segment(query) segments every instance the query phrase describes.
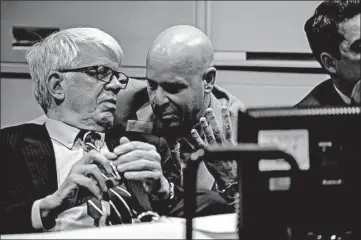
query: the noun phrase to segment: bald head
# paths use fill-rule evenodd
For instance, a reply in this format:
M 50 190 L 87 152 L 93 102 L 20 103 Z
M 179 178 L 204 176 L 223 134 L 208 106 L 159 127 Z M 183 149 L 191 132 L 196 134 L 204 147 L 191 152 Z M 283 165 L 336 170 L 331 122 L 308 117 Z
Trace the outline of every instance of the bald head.
M 206 109 L 210 103 L 210 94 L 214 86 L 216 73 L 216 69 L 212 66 L 213 62 L 213 47 L 208 37 L 200 30 L 192 26 L 178 25 L 169 28 L 163 31 L 155 40 L 148 53 L 147 59 L 146 74 L 148 85 L 147 89 L 151 105 L 155 114 L 156 118 L 161 125 L 159 128 L 166 134 L 176 134 L 189 132 L 191 127 L 198 122 L 200 117 L 204 115 Z
M 187 25 L 178 25 L 169 28 L 160 33 L 154 41 L 152 46 L 149 51 L 147 57 L 147 68 L 165 64 L 169 68 L 180 73 L 185 72 L 194 74 L 203 71 L 212 65 L 213 61 L 213 48 L 209 39 L 202 31 L 195 27 Z

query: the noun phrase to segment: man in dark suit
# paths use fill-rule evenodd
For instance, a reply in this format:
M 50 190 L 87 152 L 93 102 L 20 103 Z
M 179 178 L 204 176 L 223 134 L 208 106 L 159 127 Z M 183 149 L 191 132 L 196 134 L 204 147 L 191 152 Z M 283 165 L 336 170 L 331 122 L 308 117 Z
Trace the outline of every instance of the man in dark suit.
M 99 29 L 91 28 L 70 28 L 53 34 L 33 46 L 27 55 L 31 75 L 34 82 L 35 97 L 48 117 L 43 125 L 27 124 L 1 129 L 0 148 L 4 162 L 1 174 L 4 178 L 2 182 L 1 233 L 13 233 L 43 231 L 57 231 L 88 227 L 109 225 L 112 214 L 111 193 L 117 196 L 118 190 L 129 195 L 130 215 L 152 210 L 164 215 L 183 216 L 182 189 L 176 186 L 178 174 L 164 139 L 153 136 L 141 134 L 125 134 L 121 127 L 113 127 L 116 97 L 120 90 L 126 88 L 129 78 L 119 70 L 123 56 L 122 49 L 114 38 Z M 197 194 L 198 206 L 197 215 L 205 215 L 228 212 L 226 201 L 211 192 L 202 191 Z M 121 212 L 116 212 L 122 222 L 125 219 Z
M 361 5 L 359 0 L 342 0 L 340 1 L 326 0 L 319 5 L 314 14 L 305 24 L 305 29 L 309 43 L 315 57 L 318 61 L 331 77 L 317 86 L 303 99 L 295 106 L 343 106 L 352 104 L 354 102 L 359 104 L 360 89 L 356 83 L 361 81 L 361 60 L 360 19 Z

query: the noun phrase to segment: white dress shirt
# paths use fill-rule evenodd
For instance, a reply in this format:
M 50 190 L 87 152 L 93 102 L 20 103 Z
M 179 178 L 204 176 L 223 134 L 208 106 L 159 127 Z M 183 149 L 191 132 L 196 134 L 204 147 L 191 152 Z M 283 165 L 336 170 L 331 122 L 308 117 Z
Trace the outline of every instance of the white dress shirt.
M 350 98 L 341 92 L 336 86 L 335 84 L 334 87 L 337 92 L 345 103 L 348 105 L 352 104 L 351 103 L 351 98 Z
M 45 125 L 50 136 L 52 143 L 55 155 L 57 179 L 58 187 L 62 184 L 66 178 L 71 168 L 76 162 L 82 158 L 85 152 L 81 145 L 80 140 L 77 136 L 80 130 L 76 128 L 59 121 L 47 118 L 45 121 Z M 87 214 L 87 207 L 85 203 L 81 205 L 67 210 L 58 215 L 55 226 L 49 231 L 55 231 L 68 230 L 80 228 L 93 227 L 94 220 Z M 43 229 L 40 213 L 39 205 L 42 199 L 35 201 L 32 207 L 32 224 L 35 229 Z M 110 207 L 108 202 L 102 201 L 103 212 L 107 214 L 101 217 L 99 224 L 101 226 L 105 226 L 105 221 L 110 212 Z M 99 152 L 109 152 L 109 151 L 105 143 Z M 104 141 L 104 133 L 99 133 Z

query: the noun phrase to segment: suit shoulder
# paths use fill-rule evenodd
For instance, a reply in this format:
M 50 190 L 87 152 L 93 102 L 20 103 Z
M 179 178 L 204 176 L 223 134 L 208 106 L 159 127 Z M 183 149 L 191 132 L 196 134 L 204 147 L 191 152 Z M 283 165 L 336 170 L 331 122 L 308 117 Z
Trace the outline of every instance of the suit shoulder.
M 312 89 L 300 102 L 295 105 L 297 107 L 317 106 L 319 106 L 323 105 L 324 98 L 333 93 L 333 84 L 331 79 L 329 79 L 322 82 Z
M 41 125 L 32 123 L 25 123 L 27 124 L 22 124 L 1 129 L 1 140 L 3 144 L 6 143 L 11 145 L 15 145 L 20 141 L 27 137 L 31 137 L 36 138 L 41 136 L 45 133 L 47 133 L 46 130 L 45 125 Z

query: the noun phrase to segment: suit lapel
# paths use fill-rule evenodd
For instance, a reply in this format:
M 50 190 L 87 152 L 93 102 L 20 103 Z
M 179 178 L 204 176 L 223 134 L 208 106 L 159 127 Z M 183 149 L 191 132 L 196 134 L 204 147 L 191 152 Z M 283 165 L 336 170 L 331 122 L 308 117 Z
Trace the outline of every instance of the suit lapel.
M 53 192 L 58 188 L 57 183 L 57 174 L 56 169 L 55 156 L 51 140 L 45 127 L 45 125 L 30 125 L 24 129 L 24 141 L 22 146 L 21 151 L 29 170 L 35 186 L 38 197 L 43 197 Z

